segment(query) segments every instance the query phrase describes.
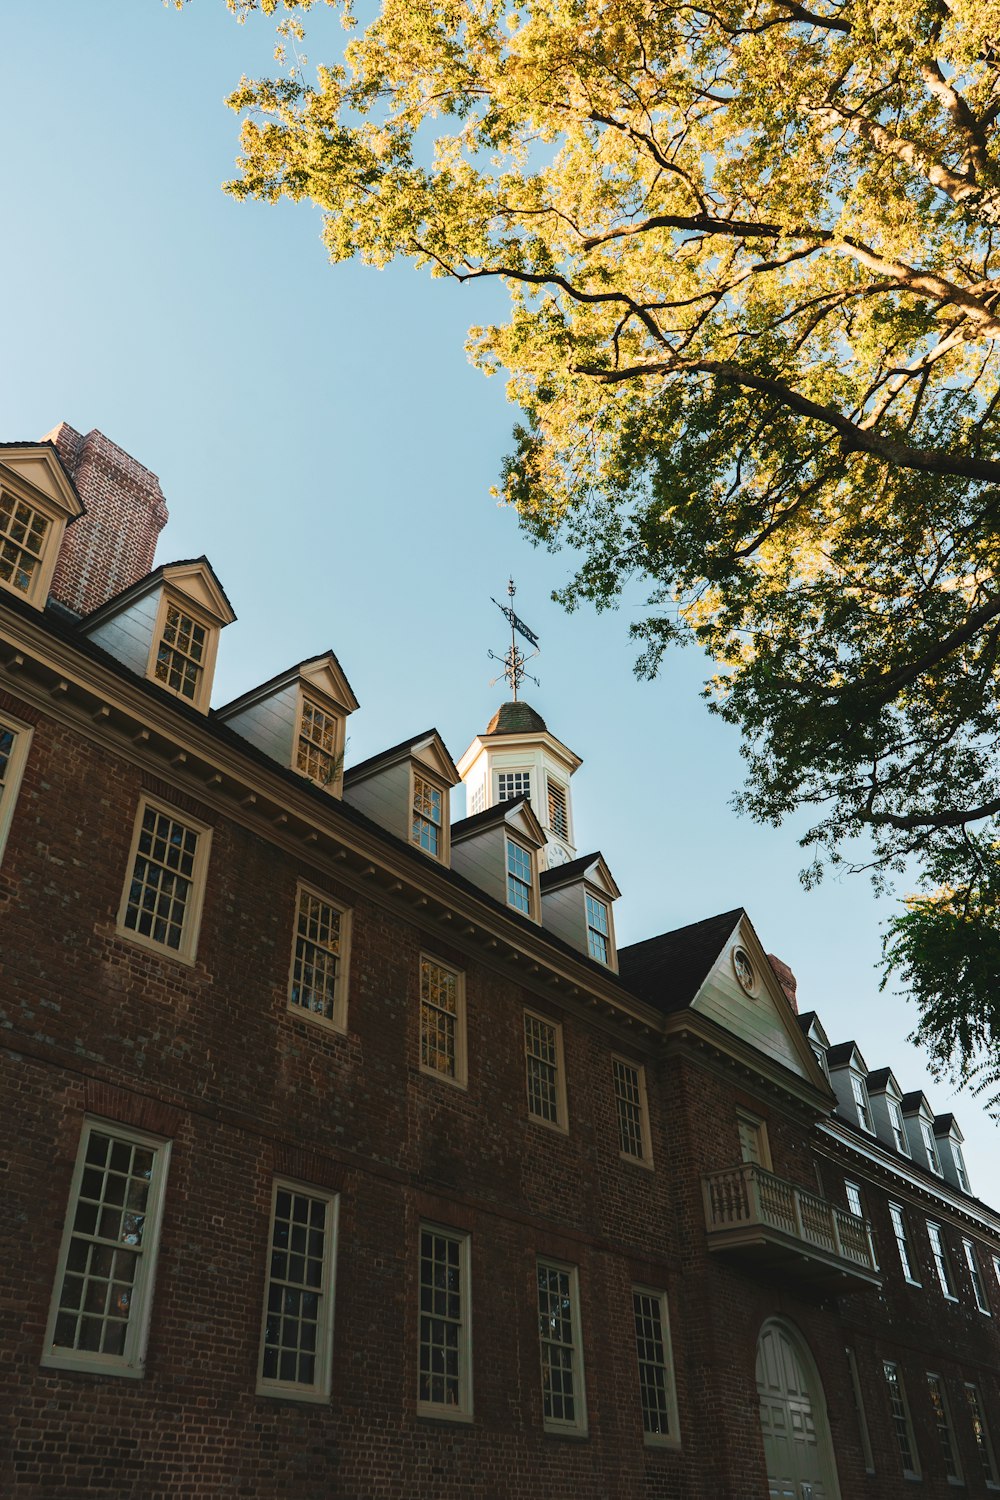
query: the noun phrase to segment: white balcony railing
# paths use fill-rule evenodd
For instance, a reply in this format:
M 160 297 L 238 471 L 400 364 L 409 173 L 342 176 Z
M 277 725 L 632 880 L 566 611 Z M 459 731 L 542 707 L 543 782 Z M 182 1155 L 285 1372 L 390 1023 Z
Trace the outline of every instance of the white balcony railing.
M 799 1249 L 850 1264 L 870 1280 L 878 1270 L 868 1222 L 754 1164 L 743 1164 L 710 1174 L 703 1178 L 706 1224 L 710 1236 L 723 1234 L 734 1243 L 744 1238 L 739 1231 L 757 1231 L 757 1239 L 797 1242 Z

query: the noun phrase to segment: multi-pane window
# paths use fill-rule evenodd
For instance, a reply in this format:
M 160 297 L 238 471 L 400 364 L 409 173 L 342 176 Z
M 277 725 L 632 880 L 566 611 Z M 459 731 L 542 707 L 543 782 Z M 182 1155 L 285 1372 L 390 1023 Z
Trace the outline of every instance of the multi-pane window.
M 925 1121 L 920 1121 L 920 1127 L 929 1166 L 936 1174 L 941 1175 L 941 1168 L 934 1136 L 931 1125 Z
M 864 1210 L 859 1186 L 852 1181 L 845 1181 L 845 1194 L 849 1211 L 857 1217 L 864 1218 Z
M 886 1102 L 895 1147 L 900 1153 L 909 1156 L 910 1152 L 900 1106 L 894 1099 L 888 1098 Z
M 208 629 L 176 605 L 168 601 L 153 667 L 153 675 L 155 680 L 193 702 L 198 696 L 204 670 L 208 633 Z
M 114 1125 L 87 1122 L 74 1175 L 43 1361 L 64 1367 L 102 1367 L 125 1375 L 141 1375 L 168 1151 L 167 1143 Z
M 507 905 L 530 916 L 533 912 L 533 879 L 532 856 L 530 851 L 508 836 L 506 841 L 507 851 Z
M 854 1349 L 848 1346 L 846 1353 L 854 1407 L 860 1434 L 866 1472 L 870 1474 L 875 1473 L 874 1457 L 861 1387 L 856 1357 Z
M 992 1262 L 997 1281 L 999 1287 L 1000 1285 L 1000 1256 L 992 1255 Z
M 413 772 L 413 803 L 411 827 L 411 842 L 434 856 L 440 856 L 442 850 L 443 800 L 441 790 L 423 776 Z
M 471 1360 L 468 1287 L 469 1237 L 426 1225 L 420 1229 L 418 1406 L 427 1414 L 455 1417 L 471 1417 Z
M 485 782 L 480 782 L 475 788 L 472 793 L 469 809 L 470 816 L 475 815 L 485 810 Z
M 422 956 L 420 962 L 420 1065 L 423 1070 L 464 1084 L 466 1078 L 464 1034 L 464 992 L 463 977 L 460 972 L 434 959 Z
M 742 1162 L 769 1168 L 770 1160 L 766 1126 L 765 1122 L 749 1114 L 737 1113 L 737 1121 L 741 1158 Z
M 590 956 L 605 965 L 609 964 L 610 954 L 610 929 L 609 912 L 607 904 L 586 891 L 586 906 L 588 949 Z
M 558 783 L 547 777 L 548 824 L 550 831 L 560 838 L 568 840 L 569 834 L 568 807 L 566 789 Z
M 957 1140 L 952 1139 L 951 1143 L 952 1157 L 959 1187 L 963 1192 L 972 1193 L 961 1147 Z
M 928 1372 L 927 1377 L 929 1395 L 942 1458 L 947 1479 L 954 1483 L 962 1483 L 961 1467 L 958 1458 L 947 1395 L 943 1379 L 940 1375 Z
M 202 877 L 210 834 L 207 829 L 195 827 L 175 816 L 171 810 L 148 801 L 141 805 L 119 920 L 122 929 L 187 959 L 194 953 L 200 909 Z
M 559 1026 L 530 1011 L 525 1011 L 524 1018 L 527 1096 L 529 1116 L 560 1128 L 565 1124 L 564 1094 L 562 1081 L 561 1030 Z
M 990 1489 L 1000 1486 L 995 1455 L 991 1436 L 987 1427 L 981 1394 L 978 1387 L 972 1383 L 966 1383 L 965 1388 L 968 1407 L 983 1478 Z
M 641 1288 L 633 1288 L 633 1308 L 639 1381 L 640 1403 L 644 1437 L 647 1442 L 678 1442 L 676 1395 L 673 1377 L 666 1294 Z
M 644 1083 L 643 1069 L 617 1057 L 612 1057 L 612 1064 L 614 1088 L 617 1112 L 619 1140 L 621 1153 L 625 1156 L 643 1161 L 650 1161 L 650 1152 Z
M 586 1432 L 586 1416 L 577 1292 L 577 1273 L 575 1268 L 540 1260 L 537 1265 L 538 1311 L 544 1425 L 548 1430 Z
M 919 1285 L 915 1270 L 906 1223 L 902 1209 L 894 1203 L 889 1203 L 889 1211 L 902 1270 L 906 1280 L 915 1285 Z
M 307 696 L 302 697 L 295 765 L 297 770 L 322 787 L 332 787 L 337 781 L 342 766 L 338 746 L 340 720 Z
M 962 1239 L 964 1255 L 969 1274 L 975 1300 L 978 1310 L 989 1315 L 990 1311 L 974 1245 L 969 1239 Z
M 31 734 L 30 728 L 17 721 L 0 718 L 0 858 L 2 856 L 12 819 L 15 802 L 27 755 Z
M 306 886 L 298 888 L 295 934 L 289 990 L 289 1006 L 317 1020 L 328 1022 L 342 1031 L 346 1025 L 346 967 L 349 914 Z
M 864 1130 L 873 1133 L 873 1127 L 867 1090 L 864 1080 L 859 1076 L 852 1074 L 851 1079 L 854 1099 L 856 1105 L 859 1123 Z
M 948 1253 L 940 1226 L 928 1220 L 927 1229 L 937 1276 L 944 1296 L 950 1300 L 956 1300 L 954 1282 Z
M 290 1395 L 305 1399 L 321 1399 L 329 1394 L 333 1312 L 333 1271 L 335 1254 L 337 1197 L 276 1180 L 273 1194 L 257 1390 L 263 1394 Z
M 33 580 L 39 568 L 50 521 L 41 512 L 7 492 L 0 491 L 0 580 L 26 596 L 30 593 Z
M 884 1361 L 883 1367 L 888 1390 L 891 1419 L 897 1440 L 904 1477 L 920 1478 L 919 1461 L 908 1407 L 898 1366 L 894 1362 Z
M 498 802 L 502 802 L 516 800 L 522 797 L 531 797 L 531 775 L 530 771 L 498 772 L 497 795 Z

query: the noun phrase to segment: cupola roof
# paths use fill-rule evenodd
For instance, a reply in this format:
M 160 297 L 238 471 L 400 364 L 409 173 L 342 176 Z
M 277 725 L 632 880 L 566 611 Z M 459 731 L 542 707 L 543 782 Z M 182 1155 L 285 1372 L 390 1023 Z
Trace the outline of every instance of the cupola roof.
M 485 735 L 522 733 L 531 734 L 547 732 L 546 724 L 540 715 L 526 702 L 519 700 L 507 702 L 501 705 L 491 719 L 484 733 Z

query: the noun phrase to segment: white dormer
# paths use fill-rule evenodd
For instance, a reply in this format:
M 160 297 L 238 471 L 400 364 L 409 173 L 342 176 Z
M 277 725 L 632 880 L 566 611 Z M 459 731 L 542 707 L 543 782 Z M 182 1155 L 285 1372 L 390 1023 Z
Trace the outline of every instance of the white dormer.
M 540 881 L 543 927 L 616 973 L 618 965 L 612 910 L 613 903 L 621 894 L 602 856 L 596 853 L 543 872 Z
M 86 616 L 81 628 L 88 637 L 130 669 L 206 714 L 209 708 L 220 630 L 237 618 L 207 558 L 201 558 L 164 565 Z
M 867 1089 L 867 1066 L 854 1041 L 834 1045 L 828 1049 L 827 1058 L 830 1080 L 838 1099 L 839 1112 L 870 1134 L 875 1134 L 871 1105 Z
M 934 1116 L 925 1095 L 919 1090 L 903 1095 L 901 1109 L 912 1158 L 938 1176 L 943 1175 L 934 1132 Z
M 66 525 L 84 514 L 84 506 L 52 443 L 0 445 L 0 587 L 42 610 L 45 606 Z
M 867 1085 L 877 1135 L 894 1149 L 907 1156 L 911 1154 L 902 1113 L 903 1094 L 890 1068 L 884 1068 L 868 1074 Z
M 341 796 L 347 717 L 360 706 L 334 653 L 330 651 L 297 665 L 219 709 L 216 716 L 281 765 L 295 770 L 334 796 Z
M 540 854 L 545 844 L 545 834 L 528 801 L 522 799 L 516 802 L 505 802 L 453 825 L 451 831 L 453 869 L 498 901 L 536 922 L 542 920 L 539 886 Z
M 450 846 L 449 796 L 451 787 L 459 782 L 458 772 L 439 734 L 432 729 L 350 768 L 344 775 L 343 799 L 390 832 L 441 863 L 449 864 Z
M 502 704 L 484 732 L 475 738 L 457 765 L 467 791 L 467 812 L 472 817 L 504 802 L 529 797 L 534 815 L 547 836 L 541 859 L 543 869 L 570 862 L 576 855 L 570 779 L 582 763 L 580 758 L 547 730 L 544 720 L 527 703 L 515 701 Z
M 941 1169 L 946 1181 L 968 1194 L 972 1192 L 965 1164 L 962 1148 L 964 1137 L 953 1115 L 949 1113 L 934 1118 L 933 1128 Z

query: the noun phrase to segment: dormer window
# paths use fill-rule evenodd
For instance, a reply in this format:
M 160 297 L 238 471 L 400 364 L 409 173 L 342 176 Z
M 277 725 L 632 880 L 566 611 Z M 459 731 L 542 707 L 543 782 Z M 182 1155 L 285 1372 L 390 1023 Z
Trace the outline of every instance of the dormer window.
M 893 1099 L 887 1098 L 886 1105 L 894 1142 L 897 1150 L 904 1155 L 910 1155 L 909 1148 L 906 1138 L 905 1129 L 899 1104 Z
M 532 852 L 508 835 L 506 840 L 507 852 L 507 904 L 530 917 L 534 917 L 534 865 Z
M 412 799 L 411 842 L 429 854 L 437 858 L 441 857 L 444 845 L 444 822 L 443 817 L 444 799 L 442 789 L 415 769 L 412 778 Z
M 587 890 L 586 895 L 586 903 L 588 950 L 591 957 L 606 965 L 610 962 L 610 926 L 609 909 L 606 903 L 600 900 Z
M 929 1167 L 936 1175 L 941 1175 L 941 1168 L 932 1127 L 928 1122 L 920 1120 L 920 1128 Z
M 497 798 L 498 802 L 511 801 L 524 797 L 531 797 L 531 771 L 507 771 L 498 773 L 498 787 Z
M 971 1193 L 971 1190 L 961 1147 L 957 1141 L 952 1140 L 951 1146 L 954 1165 L 959 1187 L 964 1193 Z
M 297 742 L 295 766 L 297 770 L 321 787 L 331 787 L 338 779 L 343 758 L 340 744 L 343 716 L 330 713 L 303 692 Z
M 46 535 L 50 526 L 50 519 L 32 506 L 9 493 L 0 492 L 0 580 L 27 597 L 32 593 L 32 583 L 41 565 Z
M 864 1080 L 854 1073 L 852 1079 L 852 1090 L 857 1109 L 858 1121 L 862 1128 L 870 1133 L 874 1133 L 869 1102 Z
M 157 646 L 153 674 L 155 681 L 193 702 L 197 700 L 203 679 L 208 631 L 208 627 L 167 599 L 162 627 Z

